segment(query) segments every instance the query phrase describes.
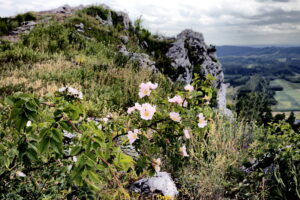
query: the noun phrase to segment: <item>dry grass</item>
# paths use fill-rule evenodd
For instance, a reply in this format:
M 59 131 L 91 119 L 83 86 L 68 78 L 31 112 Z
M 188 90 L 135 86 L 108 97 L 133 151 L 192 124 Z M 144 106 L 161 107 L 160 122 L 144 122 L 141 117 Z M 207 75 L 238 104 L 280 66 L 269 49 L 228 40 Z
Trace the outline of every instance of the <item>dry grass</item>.
M 171 87 L 167 79 L 160 74 L 153 74 L 150 70 L 143 68 L 137 69 L 128 62 L 124 67 L 114 67 L 113 60 L 102 57 L 100 57 L 98 61 L 96 56 L 87 57 L 83 55 L 76 56 L 70 61 L 60 55 L 56 55 L 54 59 L 30 65 L 23 65 L 22 67 L 2 72 L 4 78 L 0 80 L 0 89 L 4 87 L 9 87 L 9 91 L 7 95 L 17 91 L 29 92 L 33 92 L 39 95 L 43 95 L 57 91 L 60 87 L 69 86 L 79 89 L 83 92 L 85 100 L 89 101 L 89 106 L 93 112 L 99 113 L 101 110 L 109 108 L 116 110 L 125 107 L 137 99 L 138 89 L 138 85 L 142 82 L 151 80 L 158 83 L 161 87 L 157 90 L 162 94 L 165 94 L 167 88 L 171 89 Z M 95 65 L 100 69 L 94 69 Z M 103 65 L 105 69 L 101 68 Z
M 233 122 L 221 116 L 217 116 L 216 118 L 210 121 L 210 130 L 208 133 L 208 139 L 203 146 L 203 141 L 199 141 L 198 137 L 194 137 L 192 141 L 193 151 L 199 154 L 191 154 L 192 164 L 184 168 L 180 173 L 179 181 L 182 185 L 181 189 L 184 194 L 188 194 L 189 198 L 203 200 L 223 200 L 226 192 L 225 187 L 226 174 L 229 167 L 237 166 L 245 154 L 243 154 L 242 148 L 247 141 L 246 140 L 245 135 L 249 135 L 252 127 L 242 122 Z M 207 152 L 207 156 L 202 156 L 204 151 Z M 187 199 L 186 197 L 181 199 Z
M 28 79 L 23 77 L 19 77 L 12 75 L 14 76 L 8 77 L 6 77 L 1 80 L 0 79 L 0 84 L 3 88 L 3 86 L 16 85 L 25 83 L 29 80 Z
M 58 83 L 50 82 L 43 80 L 37 78 L 46 74 L 55 73 L 63 74 L 67 70 L 73 68 L 78 68 L 74 64 L 61 58 L 55 60 L 48 61 L 41 63 L 37 63 L 32 66 L 25 66 L 21 68 L 10 71 L 7 72 L 4 78 L 0 80 L 0 87 L 12 86 L 11 87 L 21 84 L 25 86 L 24 90 L 29 89 L 33 89 L 36 93 L 40 95 L 44 95 L 48 93 L 52 93 L 58 90 L 64 84 Z M 69 86 L 72 86 L 81 89 L 81 86 L 78 84 L 73 84 Z

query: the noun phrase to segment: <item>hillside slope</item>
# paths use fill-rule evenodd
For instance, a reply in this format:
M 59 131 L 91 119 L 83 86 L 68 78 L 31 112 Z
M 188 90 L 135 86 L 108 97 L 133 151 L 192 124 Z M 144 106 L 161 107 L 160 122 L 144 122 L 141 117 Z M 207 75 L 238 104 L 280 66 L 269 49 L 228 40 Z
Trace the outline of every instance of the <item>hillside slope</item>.
M 217 90 L 215 105 L 222 110 L 226 110 L 225 88 L 222 68 L 215 55 L 215 48 L 206 45 L 202 35 L 191 30 L 186 30 L 174 38 L 169 38 L 152 34 L 141 26 L 140 18 L 133 24 L 126 13 L 112 11 L 108 6 L 103 6 L 85 8 L 81 6 L 74 8 L 67 6 L 52 10 L 34 13 L 28 13 L 11 18 L 1 19 L 6 22 L 7 31 L 2 37 L 0 58 L 2 67 L 3 85 L 0 89 L 3 93 L 11 94 L 14 90 L 11 84 L 8 89 L 5 77 L 16 77 L 21 78 L 13 84 L 24 91 L 28 90 L 32 91 L 39 90 L 36 85 L 30 88 L 26 86 L 35 84 L 24 84 L 39 81 L 46 85 L 53 90 L 66 84 L 79 83 L 80 87 L 92 98 L 95 94 L 95 89 L 93 85 L 87 87 L 87 80 L 93 80 L 98 72 L 103 76 L 110 72 L 113 68 L 123 75 L 125 69 L 132 68 L 143 68 L 161 72 L 174 81 L 190 83 L 195 71 L 204 77 L 208 74 L 215 76 L 214 86 Z M 37 67 L 44 68 L 43 64 L 47 66 L 50 59 L 52 67 L 60 68 L 62 72 L 58 73 L 53 69 L 48 69 L 56 72 L 45 75 L 36 75 L 41 71 L 31 65 L 43 65 Z M 11 66 L 19 68 L 15 65 L 21 66 L 26 73 L 21 75 L 17 72 L 12 76 Z M 105 88 L 118 87 L 114 90 L 121 92 L 123 86 L 113 84 L 109 81 L 101 90 Z M 64 77 L 64 70 L 71 70 L 74 76 L 70 77 Z M 136 78 L 124 76 L 121 80 L 127 82 Z M 21 26 L 13 28 L 16 21 Z M 159 76 L 159 74 L 148 74 L 147 76 Z M 98 83 L 101 79 L 103 85 L 103 79 L 98 77 Z M 26 69 L 30 66 L 30 70 Z
M 247 118 L 233 118 L 231 112 L 226 109 L 226 91 L 223 69 L 216 55 L 216 47 L 206 44 L 202 34 L 189 29 L 184 30 L 175 37 L 166 37 L 152 34 L 141 25 L 141 19 L 132 22 L 126 13 L 115 11 L 104 5 L 72 8 L 67 5 L 54 10 L 22 14 L 9 18 L 0 18 L 0 178 L 0 199 L 91 199 L 118 200 L 129 199 L 176 199 L 180 200 L 201 199 L 299 199 L 300 166 L 299 161 L 299 125 L 292 126 L 295 120 L 292 115 L 288 120 L 273 119 L 265 126 Z M 246 99 L 246 106 L 251 106 L 248 115 L 256 115 L 253 108 L 262 106 L 255 103 L 262 97 L 258 95 Z M 254 88 L 261 88 L 259 84 L 249 84 Z

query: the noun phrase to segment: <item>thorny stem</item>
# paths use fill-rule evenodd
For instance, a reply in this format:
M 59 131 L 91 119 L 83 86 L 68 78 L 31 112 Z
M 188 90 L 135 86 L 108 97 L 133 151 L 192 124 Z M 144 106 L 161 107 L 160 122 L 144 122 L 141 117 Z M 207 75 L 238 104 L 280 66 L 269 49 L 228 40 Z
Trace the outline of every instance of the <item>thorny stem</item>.
M 164 119 L 162 119 L 160 120 L 155 121 L 148 125 L 138 127 L 138 129 L 145 128 L 152 128 L 154 130 L 159 131 L 157 129 L 152 127 L 153 126 L 157 124 L 168 120 Z M 127 133 L 123 133 L 123 134 L 116 135 L 113 139 L 113 141 L 114 141 L 120 137 L 126 135 L 127 135 Z
M 71 126 L 73 130 L 79 133 L 81 133 L 83 132 L 79 130 L 72 121 L 72 120 L 68 118 L 63 114 L 62 115 L 62 119 L 66 120 L 70 126 Z
M 71 126 L 73 130 L 77 132 L 82 133 L 82 131 L 81 131 L 76 127 L 72 121 L 73 120 L 71 120 L 68 118 L 63 114 L 62 113 L 62 118 L 67 121 L 70 126 Z M 41 103 L 50 107 L 55 107 L 55 104 L 53 104 L 49 102 L 43 102 Z

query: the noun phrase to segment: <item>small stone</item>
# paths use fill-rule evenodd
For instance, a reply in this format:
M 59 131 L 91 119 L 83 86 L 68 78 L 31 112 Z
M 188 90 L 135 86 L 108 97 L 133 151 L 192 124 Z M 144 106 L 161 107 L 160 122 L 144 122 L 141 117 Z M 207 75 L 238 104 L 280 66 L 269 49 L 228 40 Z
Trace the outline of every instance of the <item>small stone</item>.
M 128 56 L 130 60 L 138 63 L 139 67 L 146 68 L 147 68 L 153 71 L 153 72 L 157 72 L 158 71 L 155 65 L 156 63 L 150 59 L 149 55 L 148 55 L 144 53 L 133 53 L 128 51 L 124 45 L 120 45 L 118 46 L 119 50 L 119 54 L 120 53 L 125 56 Z
M 148 43 L 145 41 L 144 40 L 141 44 L 141 47 L 145 49 L 148 48 Z
M 120 38 L 124 44 L 126 44 L 130 41 L 129 40 L 128 36 L 120 36 Z
M 78 24 L 77 24 L 74 26 L 78 29 L 84 29 L 84 24 L 82 23 Z

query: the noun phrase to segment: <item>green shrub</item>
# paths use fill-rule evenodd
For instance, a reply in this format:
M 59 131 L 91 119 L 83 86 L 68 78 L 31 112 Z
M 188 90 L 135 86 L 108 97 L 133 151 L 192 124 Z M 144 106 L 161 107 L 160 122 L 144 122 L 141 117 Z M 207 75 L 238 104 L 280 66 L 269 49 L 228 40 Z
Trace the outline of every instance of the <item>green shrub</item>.
M 101 6 L 90 6 L 92 7 L 85 8 L 82 10 L 80 11 L 94 17 L 99 16 L 101 19 L 106 20 L 108 19 L 108 16 L 110 11 Z
M 300 179 L 300 158 L 299 154 L 300 148 L 300 134 L 293 131 L 293 130 L 289 124 L 284 122 L 270 124 L 272 125 L 262 133 L 253 135 L 255 136 L 254 141 L 251 145 L 249 151 L 249 156 L 245 161 L 242 168 L 234 170 L 227 174 L 231 183 L 235 183 L 237 185 L 229 185 L 228 189 L 232 192 L 231 195 L 239 198 L 240 199 L 281 199 L 279 200 L 300 199 L 300 187 L 299 183 Z
M 118 38 L 119 33 L 114 27 L 101 26 L 98 20 L 93 17 L 90 16 L 83 12 L 78 12 L 75 16 L 68 19 L 66 23 L 66 26 L 70 28 L 71 30 L 75 30 L 74 26 L 77 24 L 81 23 L 87 28 L 85 28 L 85 32 L 82 34 L 92 39 L 94 39 L 99 42 L 103 42 L 108 45 L 115 44 L 119 44 L 121 40 Z M 87 40 L 87 38 L 84 39 Z
M 35 28 L 28 34 L 23 36 L 23 44 L 28 47 L 38 51 L 54 53 L 54 52 L 65 51 L 69 49 L 70 47 L 70 43 L 69 38 L 70 30 L 62 25 L 63 24 L 54 23 L 53 24 L 47 25 L 40 25 Z
M 22 61 L 21 62 L 29 63 L 27 62 L 36 62 L 42 60 L 44 57 L 44 55 L 30 48 L 26 47 L 25 47 L 21 44 L 15 44 L 17 45 L 13 45 L 8 49 L 2 52 L 0 52 L 0 60 L 3 62 L 10 62 L 14 63 Z
M 122 17 L 119 17 L 116 12 L 112 11 L 111 10 L 111 15 L 113 24 L 117 30 L 122 31 L 120 30 L 124 30 L 124 25 L 122 21 Z
M 14 19 L 6 18 L 1 18 L 0 16 L 0 36 L 5 35 L 6 35 L 11 31 L 18 26 L 18 23 L 13 20 Z
M 1 40 L 0 38 L 0 52 L 2 52 L 10 49 L 12 45 L 9 41 Z
M 35 21 L 37 19 L 34 13 L 30 12 L 28 12 L 26 13 L 17 15 L 14 19 L 17 21 L 18 21 L 19 25 L 23 24 L 22 23 L 22 22 L 29 21 Z

